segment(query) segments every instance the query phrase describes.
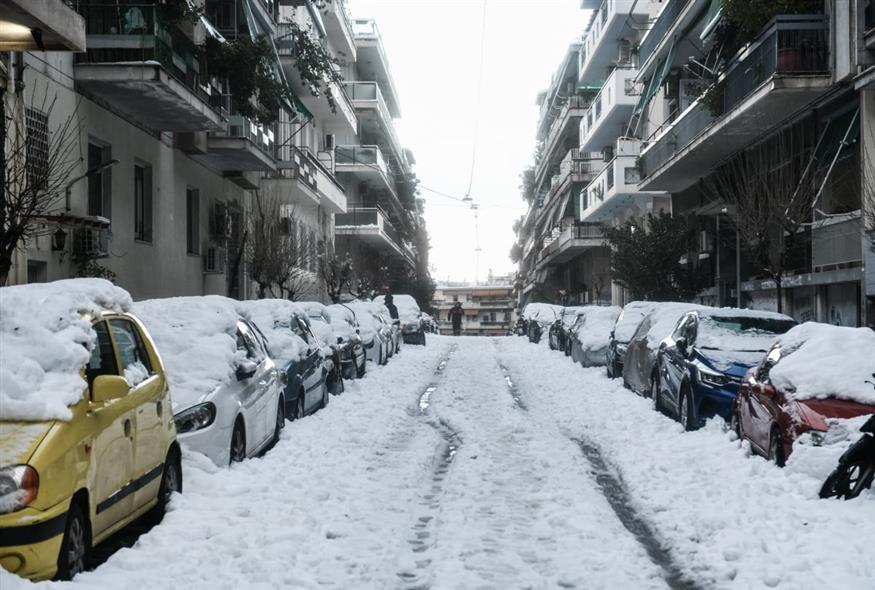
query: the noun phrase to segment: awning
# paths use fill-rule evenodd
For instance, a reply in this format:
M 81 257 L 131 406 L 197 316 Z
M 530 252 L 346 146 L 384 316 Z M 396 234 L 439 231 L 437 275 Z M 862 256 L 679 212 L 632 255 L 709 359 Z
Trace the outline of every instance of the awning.
M 709 7 L 704 18 L 705 25 L 700 35 L 700 40 L 705 40 L 716 28 L 722 15 L 722 0 L 711 0 Z
M 209 21 L 205 16 L 201 15 L 200 20 L 205 28 L 208 35 L 217 41 L 221 43 L 226 43 L 227 41 L 224 37 Z

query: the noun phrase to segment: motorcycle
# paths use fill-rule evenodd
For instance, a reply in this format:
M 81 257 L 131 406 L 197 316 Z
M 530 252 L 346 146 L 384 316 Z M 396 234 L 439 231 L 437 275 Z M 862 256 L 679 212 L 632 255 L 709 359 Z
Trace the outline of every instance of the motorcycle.
M 515 328 L 515 332 L 517 336 L 525 336 L 527 333 L 527 329 L 526 320 L 522 318 L 519 318 L 516 323 Z
M 821 498 L 837 497 L 847 499 L 856 498 L 865 489 L 871 488 L 875 474 L 875 415 L 872 415 L 860 429 L 863 435 L 845 451 L 839 460 L 838 465 L 827 478 L 822 486 L 819 494 Z M 875 386 L 875 382 L 866 382 L 871 383 Z

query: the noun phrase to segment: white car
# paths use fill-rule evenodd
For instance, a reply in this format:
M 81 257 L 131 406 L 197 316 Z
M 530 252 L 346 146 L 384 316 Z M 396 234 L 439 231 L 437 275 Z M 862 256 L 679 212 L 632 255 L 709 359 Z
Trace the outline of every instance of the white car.
M 204 454 L 219 466 L 257 455 L 277 438 L 284 424 L 283 378 L 268 355 L 265 338 L 252 323 L 242 316 L 238 302 L 220 296 L 205 296 L 146 300 L 134 304 L 135 311 L 149 330 L 161 351 L 167 367 L 167 376 L 173 392 L 173 408 L 178 440 L 185 448 Z

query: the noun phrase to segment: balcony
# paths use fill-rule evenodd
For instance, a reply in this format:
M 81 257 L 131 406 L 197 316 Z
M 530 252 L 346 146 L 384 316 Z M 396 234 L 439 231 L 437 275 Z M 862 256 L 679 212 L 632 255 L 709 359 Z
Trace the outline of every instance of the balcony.
M 156 5 L 88 5 L 80 8 L 86 23 L 88 52 L 76 55 L 75 76 L 76 88 L 94 100 L 154 131 L 188 132 L 220 129 L 224 123 L 220 114 L 222 103 L 221 82 L 203 79 L 200 73 L 200 49 L 175 26 L 164 21 Z
M 327 37 L 335 48 L 341 53 L 345 54 L 345 58 L 351 62 L 355 62 L 357 58 L 356 47 L 351 23 L 347 11 L 346 0 L 334 0 L 325 4 L 321 11 Z
M 3 39 L 0 43 L 0 52 L 13 51 L 68 51 L 81 52 L 86 50 L 86 33 L 84 19 L 61 0 L 51 0 L 39 2 L 32 0 L 0 0 L 0 12 L 3 16 Z M 41 30 L 40 45 L 33 39 L 32 30 Z
M 653 197 L 668 197 L 665 192 L 642 192 L 638 190 L 639 174 L 637 164 L 639 142 L 630 140 L 618 140 L 617 154 L 588 186 L 582 191 L 575 214 L 579 222 L 604 222 L 619 218 L 624 211 L 633 207 L 646 205 Z
M 285 170 L 285 176 L 261 179 L 259 187 L 281 197 L 283 203 L 296 204 L 309 202 L 322 207 L 330 214 L 345 213 L 347 209 L 347 201 L 344 189 L 334 177 L 329 168 L 331 162 L 322 162 L 309 149 L 291 146 L 289 159 L 277 162 L 277 169 Z
M 361 126 L 361 132 L 382 137 L 385 144 L 389 145 L 397 160 L 403 161 L 402 148 L 395 130 L 394 120 L 388 108 L 379 85 L 375 82 L 344 82 L 344 88 L 353 104 Z
M 297 69 L 293 49 L 294 44 L 289 35 L 291 31 L 289 24 L 279 24 L 277 28 L 276 46 L 280 57 L 280 62 L 290 86 L 295 94 L 309 111 L 323 124 L 325 133 L 345 135 L 356 135 L 358 131 L 358 123 L 352 102 L 340 84 L 331 82 L 329 88 L 335 101 L 336 107 L 333 112 L 324 95 L 315 96 L 309 87 L 303 82 Z
M 404 243 L 399 232 L 388 219 L 384 211 L 377 207 L 355 207 L 347 209 L 347 212 L 335 215 L 335 235 L 354 237 L 380 251 L 386 251 L 411 263 L 413 258 L 409 249 Z
M 598 151 L 613 144 L 616 138 L 625 136 L 629 119 L 641 93 L 634 81 L 637 70 L 630 68 L 617 68 L 610 75 L 580 122 L 580 132 L 581 150 Z
M 195 160 L 233 180 L 245 188 L 256 188 L 242 178 L 242 172 L 265 171 L 274 171 L 277 167 L 275 156 L 276 149 L 274 131 L 238 115 L 230 117 L 224 130 L 208 135 L 206 153 L 189 155 Z
M 371 145 L 369 146 L 338 146 L 335 150 L 335 170 L 338 175 L 345 174 L 353 175 L 358 179 L 364 182 L 374 189 L 388 192 L 392 199 L 394 205 L 402 209 L 398 199 L 393 179 L 379 146 Z
M 575 185 L 586 184 L 592 181 L 595 176 L 599 171 L 599 164 L 602 163 L 601 155 L 582 152 L 577 149 L 571 149 L 559 164 L 559 172 L 550 179 L 550 187 L 544 202 L 548 205 L 555 197 L 563 195 L 570 195 L 572 189 Z
M 552 114 L 557 108 L 557 104 L 562 104 L 568 96 L 573 95 L 577 79 L 577 58 L 581 45 L 578 41 L 569 45 L 558 69 L 553 75 L 548 89 L 539 96 L 539 120 L 537 134 L 539 138 L 545 137 L 553 120 Z
M 653 25 L 641 40 L 639 47 L 639 66 L 638 81 L 643 80 L 649 77 L 656 69 L 657 64 L 662 64 L 668 55 L 674 53 L 672 67 L 679 66 L 687 60 L 690 55 L 700 55 L 699 36 L 691 29 L 710 0 L 668 0 Z M 688 44 L 691 38 L 696 44 Z
M 640 187 L 645 190 L 681 191 L 695 183 L 723 160 L 747 146 L 753 141 L 779 126 L 789 117 L 803 109 L 828 91 L 831 86 L 829 71 L 828 30 L 825 16 L 779 16 L 770 23 L 753 43 L 737 57 L 718 81 L 718 88 L 722 89 L 722 98 L 719 105 L 723 114 L 716 118 L 698 99 L 675 120 L 658 130 L 640 157 L 641 179 Z
M 589 28 L 584 35 L 583 43 L 579 52 L 578 85 L 587 88 L 599 88 L 605 80 L 611 68 L 617 65 L 618 49 L 618 40 L 629 39 L 631 44 L 637 34 L 633 26 L 643 24 L 649 16 L 649 3 L 638 0 L 604 0 L 594 15 Z
M 539 181 L 551 166 L 550 161 L 555 162 L 555 151 L 570 141 L 572 133 L 577 134 L 580 120 L 584 115 L 589 104 L 588 98 L 577 95 L 568 97 L 560 112 L 551 125 L 544 141 L 543 157 L 540 164 L 537 176 Z M 576 147 L 578 142 L 575 136 L 573 143 Z
M 562 229 L 556 237 L 539 252 L 537 264 L 538 269 L 563 263 L 572 259 L 589 249 L 607 246 L 601 227 L 597 225 L 571 225 Z
M 397 93 L 379 31 L 374 20 L 370 19 L 355 19 L 353 23 L 353 31 L 357 52 L 356 66 L 360 79 L 376 81 L 380 86 L 390 113 L 394 117 L 400 117 L 400 108 Z

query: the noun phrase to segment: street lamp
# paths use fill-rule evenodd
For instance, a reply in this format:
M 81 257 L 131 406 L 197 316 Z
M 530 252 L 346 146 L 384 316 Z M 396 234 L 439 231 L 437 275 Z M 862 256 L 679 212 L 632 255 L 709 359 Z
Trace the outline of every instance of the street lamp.
M 102 163 L 88 170 L 83 174 L 70 180 L 65 187 L 65 210 L 68 214 L 71 210 L 71 191 L 74 184 L 84 179 L 92 176 L 104 169 L 119 163 L 119 159 L 113 159 Z

